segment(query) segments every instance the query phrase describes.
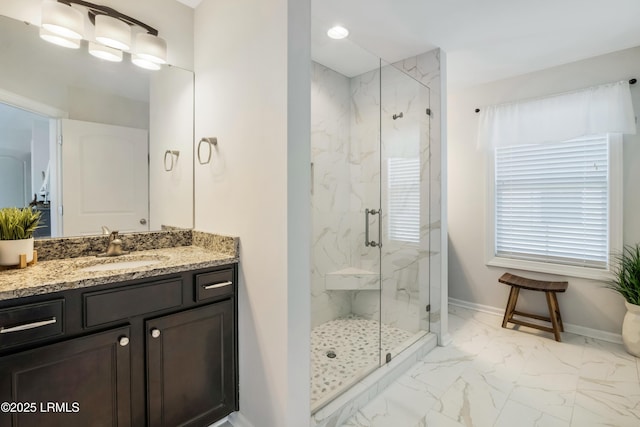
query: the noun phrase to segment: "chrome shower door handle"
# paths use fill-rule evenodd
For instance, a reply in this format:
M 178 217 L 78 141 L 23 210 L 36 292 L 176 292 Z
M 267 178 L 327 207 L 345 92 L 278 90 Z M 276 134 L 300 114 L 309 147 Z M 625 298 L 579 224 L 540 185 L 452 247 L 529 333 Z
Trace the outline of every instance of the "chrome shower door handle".
M 377 245 L 380 249 L 382 246 L 382 208 L 378 209 L 378 229 L 379 233 L 378 237 L 379 241 L 378 241 Z
M 365 209 L 365 246 L 368 247 L 370 246 L 369 235 L 369 220 L 368 216 L 369 216 L 370 211 L 367 207 L 367 209 Z
M 373 209 L 365 209 L 365 246 L 367 247 L 371 246 L 372 247 L 381 247 L 381 243 L 379 243 L 373 240 L 368 240 L 370 239 L 369 234 L 369 214 L 373 215 L 380 214 L 379 221 L 379 227 L 380 237 L 382 232 L 381 223 L 381 209 L 377 210 Z

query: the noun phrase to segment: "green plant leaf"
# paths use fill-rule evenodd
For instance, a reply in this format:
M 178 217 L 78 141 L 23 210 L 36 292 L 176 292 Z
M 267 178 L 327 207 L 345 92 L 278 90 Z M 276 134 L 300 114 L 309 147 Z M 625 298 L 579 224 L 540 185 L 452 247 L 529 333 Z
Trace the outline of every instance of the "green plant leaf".
M 618 254 L 613 257 L 614 263 L 612 270 L 614 277 L 606 286 L 621 294 L 629 304 L 640 305 L 640 243 L 633 245 L 628 245 L 624 247 L 622 253 Z
M 19 240 L 33 237 L 33 233 L 39 226 L 41 212 L 34 210 L 29 207 L 24 208 L 4 208 L 0 209 L 0 240 Z

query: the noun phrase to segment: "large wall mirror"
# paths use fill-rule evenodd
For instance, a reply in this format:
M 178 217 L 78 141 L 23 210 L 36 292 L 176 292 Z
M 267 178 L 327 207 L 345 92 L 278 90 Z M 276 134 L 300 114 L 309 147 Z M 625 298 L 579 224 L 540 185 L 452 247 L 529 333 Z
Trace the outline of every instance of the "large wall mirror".
M 160 230 L 163 226 L 189 228 L 193 226 L 193 118 L 194 72 L 171 66 L 164 66 L 158 72 L 137 68 L 126 59 L 117 63 L 104 61 L 89 55 L 85 46 L 78 50 L 59 47 L 40 40 L 38 27 L 0 15 L 0 176 L 0 207 L 32 205 L 43 212 L 44 226 L 38 231 L 39 237 L 55 237 L 100 234 L 103 226 L 123 232 Z

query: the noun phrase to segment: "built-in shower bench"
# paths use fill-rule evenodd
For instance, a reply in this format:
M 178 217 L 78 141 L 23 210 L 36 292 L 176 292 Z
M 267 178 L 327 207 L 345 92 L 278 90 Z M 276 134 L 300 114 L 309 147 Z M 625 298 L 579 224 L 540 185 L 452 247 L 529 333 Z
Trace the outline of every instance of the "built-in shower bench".
M 379 273 L 352 267 L 348 267 L 337 271 L 325 274 L 325 286 L 327 290 L 380 290 L 379 276 L 380 277 Z

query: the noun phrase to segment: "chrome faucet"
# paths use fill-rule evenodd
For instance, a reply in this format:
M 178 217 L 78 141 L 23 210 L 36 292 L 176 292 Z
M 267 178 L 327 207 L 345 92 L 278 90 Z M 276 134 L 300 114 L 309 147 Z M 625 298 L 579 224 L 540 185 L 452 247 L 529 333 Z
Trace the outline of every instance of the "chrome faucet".
M 108 242 L 108 246 L 106 252 L 100 254 L 96 256 L 101 257 L 107 257 L 124 255 L 129 253 L 129 251 L 122 251 L 122 241 L 119 237 L 119 231 L 113 231 L 109 233 Z M 109 231 L 108 227 L 103 226 L 103 231 L 106 235 Z

